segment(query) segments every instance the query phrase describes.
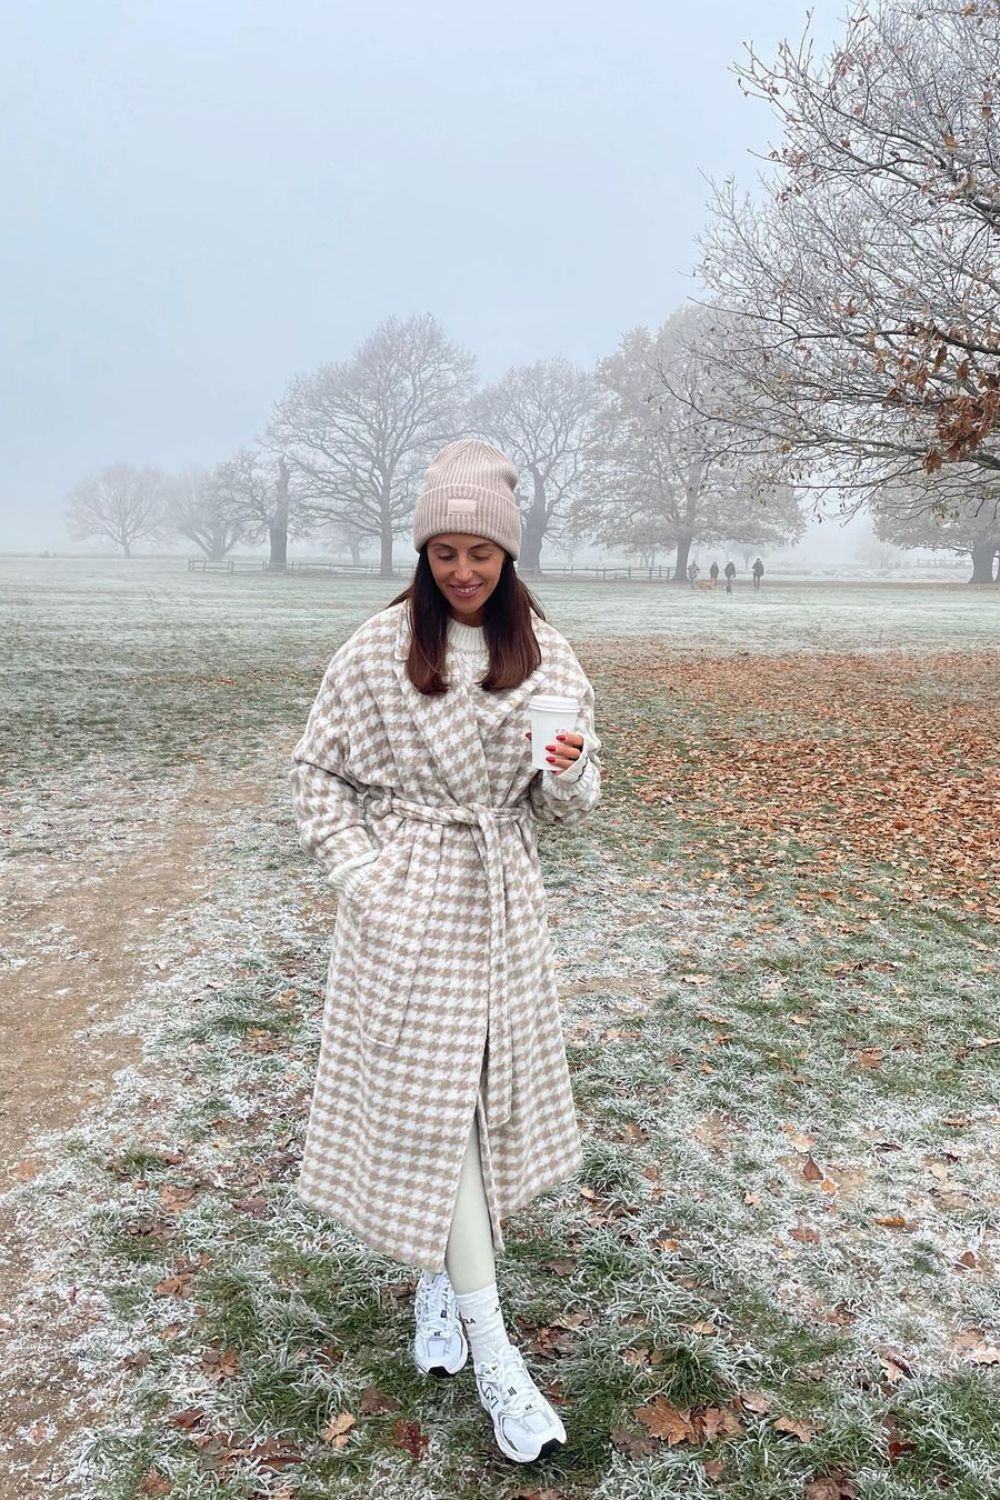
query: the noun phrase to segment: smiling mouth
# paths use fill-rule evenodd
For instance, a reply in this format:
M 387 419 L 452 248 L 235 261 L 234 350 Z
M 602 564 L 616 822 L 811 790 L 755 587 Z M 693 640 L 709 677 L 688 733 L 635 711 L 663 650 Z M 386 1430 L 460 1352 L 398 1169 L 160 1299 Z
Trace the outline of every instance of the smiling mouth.
M 470 588 L 462 588 L 458 586 L 452 586 L 452 591 L 461 597 L 469 598 L 478 591 L 481 585 L 476 585 Z

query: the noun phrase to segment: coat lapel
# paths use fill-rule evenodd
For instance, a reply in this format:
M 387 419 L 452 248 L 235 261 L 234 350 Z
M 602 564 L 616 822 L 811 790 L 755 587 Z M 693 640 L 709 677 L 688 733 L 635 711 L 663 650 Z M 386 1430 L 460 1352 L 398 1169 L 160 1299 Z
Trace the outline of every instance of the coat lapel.
M 405 669 L 410 640 L 409 605 L 405 603 L 400 612 L 393 658 L 393 666 L 407 710 L 439 767 L 449 792 L 460 803 L 488 801 L 491 793 L 483 744 L 483 735 L 495 736 L 505 721 L 520 710 L 527 726 L 526 704 L 532 694 L 543 691 L 545 673 L 544 662 L 518 686 L 497 692 L 485 692 L 476 685 L 470 687 L 465 701 L 468 711 L 455 713 L 454 690 L 440 694 L 424 694 L 415 688 Z

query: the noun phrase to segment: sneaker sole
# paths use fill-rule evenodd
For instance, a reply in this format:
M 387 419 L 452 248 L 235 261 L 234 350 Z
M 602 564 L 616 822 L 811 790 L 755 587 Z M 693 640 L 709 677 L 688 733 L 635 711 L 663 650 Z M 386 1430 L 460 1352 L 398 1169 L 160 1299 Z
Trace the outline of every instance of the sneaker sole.
M 533 1463 L 561 1449 L 565 1446 L 564 1442 L 557 1438 L 550 1438 L 543 1443 L 538 1454 L 533 1457 L 527 1457 L 510 1452 L 503 1444 L 497 1436 L 496 1439 L 498 1449 L 509 1462 L 521 1464 Z
M 468 1364 L 468 1355 L 453 1371 L 448 1369 L 447 1365 L 431 1365 L 425 1371 L 423 1365 L 417 1365 L 417 1361 L 413 1361 L 422 1376 L 435 1376 L 439 1379 L 448 1379 L 452 1376 L 459 1376 Z

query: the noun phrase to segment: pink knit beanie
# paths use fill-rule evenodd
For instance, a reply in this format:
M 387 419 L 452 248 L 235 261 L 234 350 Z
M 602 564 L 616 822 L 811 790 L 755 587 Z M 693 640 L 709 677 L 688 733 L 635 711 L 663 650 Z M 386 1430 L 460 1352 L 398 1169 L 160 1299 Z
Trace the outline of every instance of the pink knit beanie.
M 519 555 L 521 536 L 521 513 L 515 490 L 519 477 L 517 467 L 489 442 L 470 438 L 451 442 L 442 449 L 427 468 L 423 487 L 413 513 L 413 543 L 416 551 L 432 536 L 445 532 L 457 532 L 484 536 L 504 547 L 515 560 Z

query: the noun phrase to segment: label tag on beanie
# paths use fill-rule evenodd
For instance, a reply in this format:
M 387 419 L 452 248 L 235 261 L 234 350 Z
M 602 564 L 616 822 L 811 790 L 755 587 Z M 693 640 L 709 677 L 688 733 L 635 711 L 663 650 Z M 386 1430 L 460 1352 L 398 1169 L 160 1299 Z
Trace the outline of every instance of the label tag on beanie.
M 448 500 L 446 515 L 465 517 L 476 514 L 477 502 L 473 499 L 456 499 Z

